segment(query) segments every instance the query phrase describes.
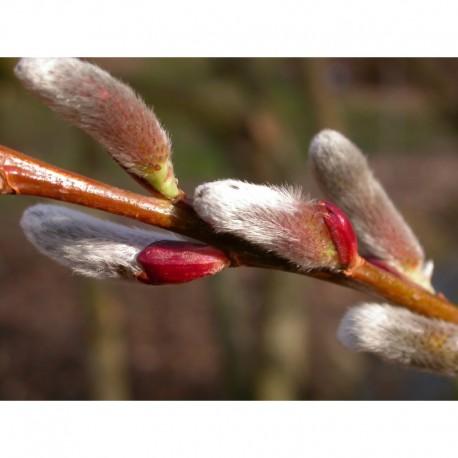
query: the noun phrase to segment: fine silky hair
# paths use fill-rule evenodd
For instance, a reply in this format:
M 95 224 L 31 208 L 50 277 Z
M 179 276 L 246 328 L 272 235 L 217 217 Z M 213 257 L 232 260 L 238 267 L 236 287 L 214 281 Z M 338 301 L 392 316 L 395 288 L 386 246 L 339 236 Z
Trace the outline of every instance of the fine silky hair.
M 75 273 L 85 276 L 102 279 L 111 278 L 133 278 L 141 273 L 142 269 L 135 259 L 138 253 L 152 243 L 161 240 L 184 240 L 177 235 L 170 232 L 157 229 L 149 231 L 134 227 L 130 227 L 104 220 L 62 206 L 38 204 L 29 208 L 25 211 L 21 220 L 21 226 L 28 239 L 39 251 L 63 265 L 71 268 Z
M 317 201 L 304 199 L 302 192 L 299 188 L 259 185 L 231 179 L 202 184 L 195 189 L 193 205 L 199 216 L 210 224 L 216 231 L 233 234 L 277 254 L 306 269 L 337 265 L 339 261 L 336 249 L 323 218 L 325 210 Z
M 73 58 L 25 58 L 20 60 L 15 69 L 15 74 L 29 91 L 41 99 L 48 107 L 65 120 L 84 130 L 105 147 L 114 159 L 128 171 L 149 183 L 171 198 L 179 194 L 171 160 L 172 148 L 169 136 L 154 113 L 130 87 L 97 66 L 85 61 Z
M 456 375 L 458 371 L 458 326 L 454 324 L 416 314 L 406 309 L 385 304 L 366 303 L 349 309 L 342 319 L 337 334 L 339 341 L 346 347 L 354 351 L 360 351 L 375 354 L 390 362 L 406 367 L 430 371 L 447 375 Z
M 309 154 L 314 171 L 319 183 L 327 197 L 342 209 L 348 216 L 357 234 L 360 252 L 364 257 L 373 257 L 387 264 L 399 272 L 405 274 L 428 289 L 432 289 L 430 282 L 432 271 L 432 263 L 425 261 L 424 251 L 415 235 L 372 172 L 364 155 L 353 143 L 340 133 L 327 129 L 316 135 L 310 145 Z

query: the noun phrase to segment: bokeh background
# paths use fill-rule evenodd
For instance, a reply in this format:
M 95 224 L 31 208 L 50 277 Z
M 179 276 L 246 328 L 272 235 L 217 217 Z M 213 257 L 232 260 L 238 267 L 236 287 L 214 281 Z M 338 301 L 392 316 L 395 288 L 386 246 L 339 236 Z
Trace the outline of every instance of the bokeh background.
M 339 319 L 349 306 L 370 299 L 364 294 L 313 279 L 257 269 L 228 269 L 214 277 L 178 286 L 153 287 L 126 283 L 98 282 L 74 276 L 70 271 L 39 254 L 27 241 L 18 226 L 22 211 L 40 199 L 26 196 L 2 196 L 0 204 L 0 399 L 299 399 L 354 400 L 365 399 L 457 399 L 458 385 L 454 379 L 392 367 L 368 355 L 350 353 L 334 338 Z M 429 257 L 435 260 L 434 284 L 453 301 L 458 301 L 458 59 L 182 59 L 96 59 L 92 60 L 133 86 L 154 109 L 173 138 L 175 168 L 182 187 L 189 193 L 201 182 L 230 177 L 259 182 L 300 184 L 314 195 L 321 195 L 307 167 L 307 149 L 312 136 L 326 126 L 342 131 L 365 151 L 376 173 L 421 240 Z M 0 59 L 0 143 L 54 164 L 130 190 L 144 192 L 85 134 L 61 121 L 21 86 L 12 73 L 16 60 Z M 126 220 L 88 210 L 94 214 L 130 223 Z

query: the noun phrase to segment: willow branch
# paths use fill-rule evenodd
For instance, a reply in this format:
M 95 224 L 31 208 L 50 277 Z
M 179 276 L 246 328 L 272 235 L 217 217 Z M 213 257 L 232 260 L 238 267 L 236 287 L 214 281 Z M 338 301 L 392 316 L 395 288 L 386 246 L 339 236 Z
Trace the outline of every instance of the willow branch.
M 0 194 L 34 195 L 84 206 L 123 216 L 184 235 L 221 248 L 229 254 L 233 266 L 244 265 L 294 271 L 294 267 L 284 260 L 273 255 L 267 254 L 262 250 L 232 236 L 216 234 L 208 224 L 198 217 L 190 204 L 182 201 L 175 204 L 168 200 L 150 196 L 145 196 L 124 190 L 51 165 L 0 145 Z
M 359 258 L 355 266 L 344 271 L 328 270 L 315 270 L 305 271 L 285 260 L 233 236 L 218 234 L 195 213 L 190 202 L 179 202 L 175 204 L 168 200 L 137 194 L 99 182 L 48 164 L 0 145 L 0 194 L 31 195 L 58 200 L 104 211 L 123 216 L 184 235 L 217 247 L 228 253 L 233 267 L 243 266 L 268 268 L 306 275 L 339 284 L 375 295 L 420 314 L 458 324 L 458 308 L 441 296 L 432 294 L 418 286 L 393 275 Z

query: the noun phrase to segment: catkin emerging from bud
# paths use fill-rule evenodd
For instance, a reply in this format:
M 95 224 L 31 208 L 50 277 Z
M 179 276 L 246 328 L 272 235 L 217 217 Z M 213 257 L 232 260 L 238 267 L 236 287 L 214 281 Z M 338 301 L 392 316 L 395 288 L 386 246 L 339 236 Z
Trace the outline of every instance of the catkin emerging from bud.
M 446 375 L 458 375 L 458 326 L 453 324 L 422 316 L 405 309 L 385 304 L 367 303 L 352 308 L 344 315 L 338 330 L 338 338 L 343 345 L 352 350 L 373 353 L 388 361 L 402 366 L 424 370 Z
M 136 259 L 137 255 L 146 247 L 152 243 L 161 240 L 171 240 L 178 241 L 182 239 L 171 232 L 159 230 L 154 232 L 125 226 L 97 218 L 61 206 L 39 204 L 29 208 L 25 211 L 21 220 L 22 229 L 31 243 L 42 253 L 61 264 L 71 268 L 75 273 L 85 276 L 102 279 L 113 278 L 121 278 L 134 279 L 142 275 L 143 269 Z
M 20 60 L 15 69 L 15 73 L 27 89 L 39 97 L 43 102 L 64 119 L 84 130 L 105 147 L 117 162 L 131 173 L 139 177 L 167 197 L 174 198 L 180 195 L 171 160 L 171 144 L 168 136 L 155 115 L 135 93 L 130 87 L 116 79 L 95 65 L 73 58 L 25 58 Z
M 324 130 L 314 137 L 310 146 L 310 157 L 317 178 L 327 197 L 343 209 L 350 219 L 357 235 L 362 256 L 375 257 L 426 288 L 431 289 L 430 279 L 432 266 L 425 263 L 423 249 L 412 231 L 392 202 L 379 182 L 374 177 L 365 157 L 355 145 L 342 135 L 332 130 Z
M 217 231 L 233 234 L 291 261 L 304 269 L 347 267 L 355 261 L 357 253 L 356 239 L 352 227 L 341 210 L 326 201 L 304 200 L 300 190 L 292 188 L 257 185 L 235 180 L 221 180 L 204 184 L 196 188 L 194 196 L 194 207 L 198 214 Z

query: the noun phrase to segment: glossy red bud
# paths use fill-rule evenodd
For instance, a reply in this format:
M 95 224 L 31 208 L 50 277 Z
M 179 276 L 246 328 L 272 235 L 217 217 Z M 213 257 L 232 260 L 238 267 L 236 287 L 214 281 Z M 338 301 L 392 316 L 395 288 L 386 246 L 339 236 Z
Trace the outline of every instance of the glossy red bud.
M 137 260 L 144 270 L 147 278 L 140 278 L 140 280 L 148 284 L 156 285 L 185 283 L 196 279 L 213 275 L 229 265 L 229 260 L 225 253 L 211 246 L 202 244 L 182 241 L 168 241 L 164 240 L 151 244 L 139 253 Z
M 325 200 L 320 203 L 327 209 L 324 213 L 323 218 L 336 248 L 340 264 L 346 267 L 352 266 L 356 261 L 358 254 L 358 248 L 356 236 L 353 228 L 348 218 L 342 210 L 331 202 Z

